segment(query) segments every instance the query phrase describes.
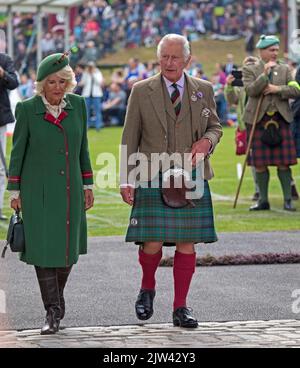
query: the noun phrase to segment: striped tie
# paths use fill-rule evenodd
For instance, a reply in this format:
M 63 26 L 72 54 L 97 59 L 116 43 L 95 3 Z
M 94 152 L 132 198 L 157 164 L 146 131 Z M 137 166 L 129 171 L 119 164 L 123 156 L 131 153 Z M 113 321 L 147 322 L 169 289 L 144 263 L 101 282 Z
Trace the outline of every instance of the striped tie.
M 172 86 L 174 89 L 171 96 L 171 100 L 174 107 L 176 116 L 178 116 L 180 112 L 181 106 L 181 104 L 180 93 L 176 83 L 173 83 Z

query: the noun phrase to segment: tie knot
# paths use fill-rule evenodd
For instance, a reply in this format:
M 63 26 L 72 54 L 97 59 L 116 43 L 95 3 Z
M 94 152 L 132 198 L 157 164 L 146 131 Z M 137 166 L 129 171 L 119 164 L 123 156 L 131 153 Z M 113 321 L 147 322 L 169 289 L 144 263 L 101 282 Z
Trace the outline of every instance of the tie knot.
M 172 86 L 174 89 L 178 89 L 177 84 L 175 83 L 173 83 Z

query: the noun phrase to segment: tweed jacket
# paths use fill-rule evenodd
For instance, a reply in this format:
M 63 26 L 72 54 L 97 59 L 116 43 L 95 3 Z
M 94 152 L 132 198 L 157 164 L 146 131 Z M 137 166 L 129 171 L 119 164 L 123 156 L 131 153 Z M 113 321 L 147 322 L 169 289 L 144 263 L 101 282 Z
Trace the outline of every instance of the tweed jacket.
M 192 134 L 192 144 L 202 138 L 209 138 L 214 149 L 222 135 L 222 128 L 217 115 L 212 85 L 208 82 L 189 76 L 185 73 L 185 90 L 188 96 L 189 106 L 182 106 L 180 113 L 176 120 L 175 114 L 173 106 L 169 107 L 165 104 L 164 82 L 160 73 L 150 78 L 136 83 L 133 88 L 129 100 L 125 120 L 125 124 L 122 139 L 122 145 L 126 147 L 128 153 L 121 153 L 121 160 L 120 181 L 121 185 L 129 183 L 127 174 L 136 166 L 128 164 L 128 157 L 132 154 L 139 152 L 144 154 L 151 163 L 151 153 L 166 153 L 168 148 L 167 114 L 172 115 L 173 113 L 176 124 L 189 123 L 184 120 L 188 113 L 191 117 L 191 130 L 188 124 L 186 129 L 181 130 L 182 134 L 181 140 L 180 153 L 191 151 L 190 138 L 187 134 Z M 204 164 L 204 178 L 208 180 L 214 176 L 208 158 L 206 158 Z M 157 174 L 158 170 L 152 170 L 151 174 L 147 173 L 153 180 Z M 140 181 L 144 180 L 142 173 Z M 126 168 L 126 175 L 122 172 Z
M 269 82 L 280 87 L 280 91 L 276 94 L 266 95 L 263 99 L 259 114 L 258 115 L 258 123 L 262 118 L 267 111 L 278 111 L 289 124 L 293 119 L 292 111 L 289 106 L 288 100 L 299 97 L 300 95 L 300 91 L 297 87 L 288 85 L 293 79 L 291 74 L 287 65 L 277 63 L 277 64 L 272 71 L 272 76 L 268 78 L 264 73 L 264 63 L 261 59 L 260 62 L 252 65 L 245 66 L 243 69 L 243 81 L 247 95 L 249 96 L 244 115 L 244 121 L 248 124 L 253 124 L 253 120 L 259 99 L 264 90 L 267 86 Z

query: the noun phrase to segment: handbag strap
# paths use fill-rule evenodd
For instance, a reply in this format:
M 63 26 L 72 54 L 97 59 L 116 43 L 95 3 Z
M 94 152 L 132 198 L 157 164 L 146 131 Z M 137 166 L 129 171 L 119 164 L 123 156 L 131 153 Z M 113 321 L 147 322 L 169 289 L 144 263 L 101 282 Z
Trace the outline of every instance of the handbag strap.
M 8 246 L 8 242 L 6 242 L 6 245 L 5 245 L 1 255 L 1 258 L 5 258 L 5 256 Z

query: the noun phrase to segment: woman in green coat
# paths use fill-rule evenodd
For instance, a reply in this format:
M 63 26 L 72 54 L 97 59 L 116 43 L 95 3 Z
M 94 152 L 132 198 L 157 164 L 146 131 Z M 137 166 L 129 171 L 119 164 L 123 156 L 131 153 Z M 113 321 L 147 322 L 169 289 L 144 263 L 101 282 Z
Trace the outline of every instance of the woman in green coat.
M 87 232 L 85 211 L 93 206 L 94 199 L 92 190 L 93 178 L 88 149 L 86 129 L 86 109 L 84 99 L 71 93 L 76 84 L 74 73 L 70 66 L 67 55 L 59 53 L 46 57 L 39 65 L 37 74 L 36 95 L 28 100 L 18 103 L 16 110 L 16 125 L 13 137 L 13 145 L 9 170 L 8 189 L 11 195 L 11 207 L 16 210 L 22 209 L 25 233 L 26 249 L 21 255 L 21 260 L 35 266 L 43 303 L 47 313 L 45 323 L 40 334 L 52 334 L 58 332 L 60 320 L 64 317 L 65 305 L 63 294 L 65 285 L 73 264 L 77 262 L 79 255 L 87 253 Z

